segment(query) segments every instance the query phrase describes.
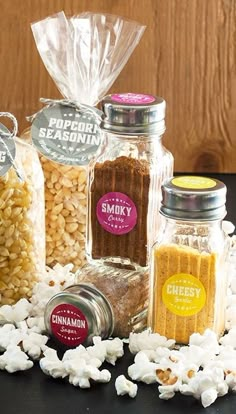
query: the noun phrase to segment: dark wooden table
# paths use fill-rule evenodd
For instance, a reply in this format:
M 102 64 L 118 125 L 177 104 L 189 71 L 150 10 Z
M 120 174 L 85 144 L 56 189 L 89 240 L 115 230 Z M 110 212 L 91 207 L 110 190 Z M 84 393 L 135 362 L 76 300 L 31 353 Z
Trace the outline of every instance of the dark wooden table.
M 118 361 L 115 367 L 107 364 L 103 366 L 111 371 L 112 378 L 109 384 L 93 384 L 91 389 L 84 389 L 77 388 L 69 384 L 66 380 L 58 379 L 54 379 L 43 374 L 37 363 L 33 368 L 28 371 L 21 373 L 9 374 L 4 371 L 0 371 L 0 412 L 4 414 L 122 414 L 183 414 L 184 410 L 187 414 L 203 413 L 208 414 L 233 414 L 236 410 L 236 395 L 230 394 L 220 398 L 211 406 L 205 409 L 200 405 L 202 404 L 191 397 L 183 396 L 179 394 L 169 401 L 160 400 L 158 396 L 158 384 L 148 385 L 138 383 L 138 393 L 135 399 L 125 396 L 121 397 L 116 395 L 114 383 L 117 376 L 121 374 L 127 375 L 127 368 L 133 361 L 133 357 L 125 346 L 125 356 Z M 228 186 L 227 207 L 227 219 L 236 223 L 236 174 L 223 174 L 219 175 L 213 174 L 209 174 L 213 177 L 219 178 Z

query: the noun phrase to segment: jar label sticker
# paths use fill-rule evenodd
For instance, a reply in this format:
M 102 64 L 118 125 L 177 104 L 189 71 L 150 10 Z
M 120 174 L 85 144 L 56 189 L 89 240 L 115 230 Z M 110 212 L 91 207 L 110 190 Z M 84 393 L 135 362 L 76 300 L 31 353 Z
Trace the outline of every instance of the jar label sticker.
M 162 289 L 162 298 L 163 302 L 168 310 L 173 313 L 180 316 L 191 316 L 196 314 L 201 311 L 204 306 L 206 302 L 206 292 L 204 287 L 200 280 L 190 274 L 180 273 L 170 276 L 165 282 Z
M 54 337 L 58 340 L 63 344 L 67 346 L 72 347 L 77 346 L 83 343 L 86 339 L 88 335 L 88 324 L 86 319 L 84 315 L 80 309 L 73 305 L 64 303 L 56 306 L 53 310 L 50 317 L 50 321 L 51 331 Z
M 121 94 L 114 94 L 111 96 L 111 100 L 115 102 L 126 104 L 135 104 L 139 105 L 142 104 L 146 104 L 153 103 L 156 99 L 154 96 L 150 95 L 142 94 L 128 93 L 125 93 Z
M 177 177 L 171 180 L 172 184 L 178 187 L 195 190 L 196 189 L 202 190 L 207 189 L 214 188 L 217 184 L 213 179 L 205 177 L 197 176 L 180 176 L 182 177 Z
M 7 172 L 12 166 L 13 165 L 16 154 L 16 150 L 14 138 L 12 136 L 10 132 L 4 125 L 0 123 L 0 176 L 4 176 Z
M 87 165 L 97 151 L 101 143 L 101 133 L 98 120 L 92 113 L 85 110 L 79 111 L 73 107 L 60 104 L 56 104 L 45 108 L 37 114 L 33 121 L 31 129 L 32 141 L 38 151 L 51 160 L 62 164 L 71 165 Z
M 100 224 L 104 229 L 112 234 L 121 235 L 128 233 L 135 227 L 137 220 L 137 211 L 136 207 L 134 203 L 126 194 L 118 192 L 109 192 L 102 196 L 98 202 L 96 208 L 96 212 L 97 218 Z

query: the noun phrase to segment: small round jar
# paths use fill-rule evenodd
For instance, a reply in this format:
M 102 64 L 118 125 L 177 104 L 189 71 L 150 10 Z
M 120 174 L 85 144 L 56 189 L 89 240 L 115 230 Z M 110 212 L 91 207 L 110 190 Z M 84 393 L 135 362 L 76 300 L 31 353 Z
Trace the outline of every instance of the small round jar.
M 81 283 L 69 287 L 52 297 L 47 304 L 45 311 L 45 325 L 48 332 L 52 338 L 66 347 L 71 348 L 81 345 L 91 345 L 93 336 L 100 336 L 104 339 L 110 337 L 113 331 L 114 321 L 113 311 L 110 304 L 103 294 L 91 284 Z

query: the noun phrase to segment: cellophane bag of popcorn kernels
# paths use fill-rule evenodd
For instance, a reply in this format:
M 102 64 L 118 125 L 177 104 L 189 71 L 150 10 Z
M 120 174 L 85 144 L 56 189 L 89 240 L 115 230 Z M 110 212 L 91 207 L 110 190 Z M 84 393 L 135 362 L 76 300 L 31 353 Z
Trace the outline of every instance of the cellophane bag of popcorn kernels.
M 142 36 L 145 26 L 114 15 L 86 13 L 68 18 L 61 12 L 31 25 L 37 48 L 48 71 L 65 99 L 77 106 L 84 105 L 95 107 L 106 93 L 121 71 Z M 87 166 L 89 158 L 81 164 L 76 162 L 71 165 L 66 165 L 41 155 L 40 157 L 45 177 L 46 227 L 46 261 L 48 266 L 53 266 L 57 263 L 63 264 L 74 263 L 74 272 L 85 263 L 85 239 L 87 200 Z
M 52 267 L 57 263 L 64 265 L 69 263 L 73 263 L 75 271 L 85 263 L 85 225 L 86 221 L 87 187 L 86 183 L 87 177 L 86 167 L 78 167 L 59 164 L 48 159 L 39 153 L 39 156 L 43 170 L 45 182 L 45 210 L 46 232 L 46 262 L 48 266 Z M 31 130 L 28 128 L 21 133 L 21 138 L 30 143 L 31 141 Z
M 33 287 L 45 266 L 45 225 L 44 202 L 44 178 L 37 152 L 33 147 L 19 138 L 15 138 L 15 159 L 13 164 L 4 175 L 0 174 L 0 286 L 0 305 L 9 304 L 13 304 L 23 297 L 30 298 Z

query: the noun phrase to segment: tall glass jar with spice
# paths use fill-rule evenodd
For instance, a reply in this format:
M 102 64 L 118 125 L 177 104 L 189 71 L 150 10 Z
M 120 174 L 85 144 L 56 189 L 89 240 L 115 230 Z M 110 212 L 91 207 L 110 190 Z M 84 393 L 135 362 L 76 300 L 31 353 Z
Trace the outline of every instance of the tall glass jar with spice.
M 214 330 L 218 336 L 223 333 L 225 325 L 225 304 L 227 288 L 227 256 L 229 249 L 229 240 L 222 228 L 222 221 L 226 213 L 225 207 L 226 197 L 226 186 L 218 180 L 205 177 L 189 176 L 181 176 L 166 181 L 162 188 L 163 197 L 160 211 L 164 217 L 163 231 L 152 249 L 150 303 L 148 315 L 148 324 L 153 331 L 170 338 L 175 339 L 178 343 L 187 344 L 192 333 L 197 332 L 201 334 L 208 328 Z
M 102 102 L 104 117 L 101 125 L 104 135 L 104 144 L 98 156 L 90 165 L 89 178 L 88 225 L 87 234 L 87 256 L 90 263 L 110 264 L 137 270 L 147 268 L 148 264 L 150 248 L 158 234 L 159 224 L 159 218 L 158 213 L 161 195 L 161 183 L 173 174 L 173 158 L 170 152 L 166 150 L 162 144 L 161 138 L 165 130 L 165 101 L 161 98 L 150 95 L 128 93 L 110 95 L 104 98 Z

